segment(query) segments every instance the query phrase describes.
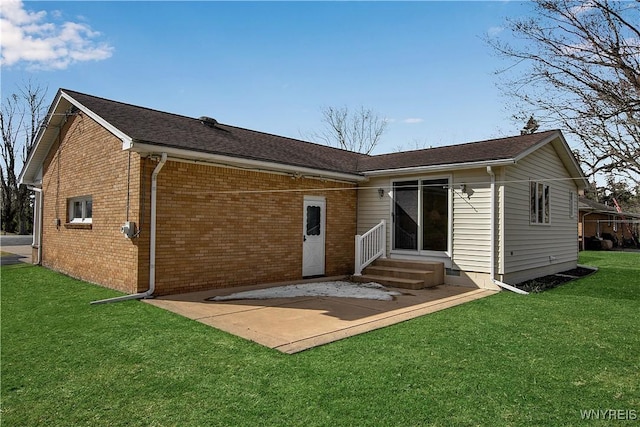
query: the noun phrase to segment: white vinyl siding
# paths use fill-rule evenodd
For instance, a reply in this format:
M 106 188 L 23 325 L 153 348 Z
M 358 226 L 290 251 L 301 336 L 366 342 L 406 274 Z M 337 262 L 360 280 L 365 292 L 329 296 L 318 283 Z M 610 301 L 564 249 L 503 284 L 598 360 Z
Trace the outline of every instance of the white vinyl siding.
M 457 171 L 451 174 L 452 194 L 452 246 L 451 269 L 489 273 L 490 251 L 490 178 L 485 169 L 475 169 L 467 171 Z M 391 214 L 392 179 L 388 177 L 382 178 L 376 178 L 371 179 L 358 190 L 358 234 L 363 234 L 384 219 L 387 221 L 387 252 L 391 253 L 393 224 Z M 398 178 L 394 178 L 401 180 L 430 179 L 434 177 L 442 177 L 442 174 L 426 175 L 422 174 Z M 380 198 L 378 188 L 384 188 L 384 196 Z M 460 186 L 465 183 L 467 193 L 463 193 Z
M 577 240 L 577 218 L 571 208 L 577 206 L 577 196 L 572 203 L 570 194 L 576 194 L 578 189 L 552 145 L 547 144 L 520 160 L 514 165 L 493 168 L 496 180 L 495 266 L 498 278 L 509 283 L 575 268 L 578 253 Z M 491 243 L 491 204 L 490 177 L 485 168 L 452 171 L 450 175 L 452 191 L 451 196 L 452 215 L 451 224 L 451 258 L 442 259 L 447 267 L 457 270 L 486 274 L 490 273 Z M 384 219 L 388 221 L 387 234 L 387 252 L 391 253 L 393 223 L 391 212 L 392 182 L 429 179 L 443 176 L 435 174 L 404 175 L 400 177 L 374 177 L 358 190 L 358 233 L 363 234 Z M 531 224 L 530 181 L 540 182 L 549 187 L 549 223 Z M 384 188 L 384 196 L 380 198 L 378 188 Z M 464 183 L 466 192 L 461 191 Z
M 484 169 L 476 169 L 472 170 L 456 172 L 453 176 L 453 247 L 452 254 L 453 268 L 464 271 L 491 272 L 489 267 L 490 261 L 491 232 L 490 221 L 491 216 L 490 207 L 490 177 Z M 467 193 L 462 193 L 460 188 L 461 184 L 465 184 Z
M 505 167 L 503 205 L 505 220 L 502 226 L 503 233 L 502 240 L 504 247 L 500 252 L 500 274 L 506 274 L 507 281 L 510 274 L 520 271 L 553 266 L 577 261 L 577 219 L 571 218 L 569 194 L 576 191 L 576 187 L 556 153 L 552 145 L 548 144 L 523 159 L 517 165 Z M 549 223 L 542 227 L 531 223 L 530 181 L 536 181 L 549 185 Z
M 371 180 L 362 185 L 358 190 L 358 203 L 357 210 L 358 214 L 357 223 L 357 233 L 361 235 L 365 233 L 379 223 L 384 218 L 387 222 L 387 253 L 389 253 L 391 246 L 391 236 L 390 229 L 392 225 L 390 215 L 391 207 L 391 182 L 389 178 L 372 178 Z M 379 195 L 379 188 L 382 188 L 384 193 L 382 199 Z

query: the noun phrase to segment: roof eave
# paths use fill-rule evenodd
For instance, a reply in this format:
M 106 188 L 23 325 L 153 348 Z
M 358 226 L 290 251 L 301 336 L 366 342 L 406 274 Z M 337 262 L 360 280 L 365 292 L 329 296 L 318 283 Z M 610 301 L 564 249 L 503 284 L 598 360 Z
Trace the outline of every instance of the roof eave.
M 583 207 L 579 207 L 579 210 L 585 212 L 593 214 L 599 214 L 606 215 L 623 217 L 630 218 L 640 218 L 640 214 L 636 213 L 628 212 L 619 212 L 615 210 L 609 210 L 599 209 L 591 207 L 587 207 L 581 206 Z
M 19 175 L 18 180 L 19 185 L 25 185 L 38 186 L 42 184 L 35 179 L 38 171 L 59 131 L 60 124 L 64 118 L 56 112 L 63 107 L 61 104 L 61 92 L 59 91 L 54 99 L 48 111 L 44 122 L 41 124 L 35 139 L 34 144 L 27 158 Z
M 455 163 L 436 165 L 401 168 L 379 170 L 365 171 L 363 173 L 366 177 L 385 176 L 391 176 L 410 175 L 424 173 L 440 172 L 456 170 L 471 169 L 483 168 L 488 166 L 495 167 L 511 165 L 515 163 L 515 159 L 498 159 L 496 160 L 488 160 L 460 163 Z
M 123 148 L 130 144 L 131 138 L 115 127 L 98 115 L 77 101 L 63 90 L 59 90 L 49 109 L 45 123 L 40 127 L 32 149 L 19 176 L 19 184 L 38 186 L 42 184 L 35 179 L 51 147 L 58 135 L 67 117 L 65 113 L 68 109 L 70 105 L 75 107 L 84 114 L 91 118 L 117 137 L 123 141 Z
M 258 170 L 268 172 L 276 172 L 330 179 L 357 183 L 366 181 L 368 177 L 361 175 L 286 164 L 282 163 L 217 154 L 184 149 L 168 146 L 153 144 L 142 141 L 133 140 L 125 147 L 123 144 L 123 150 L 128 150 L 142 154 L 153 154 L 167 153 L 169 159 L 199 162 L 223 166 L 228 166 L 247 169 Z
M 582 205 L 584 206 L 579 206 L 579 210 L 582 211 L 593 213 L 610 214 L 617 214 L 618 212 L 614 210 L 609 210 L 601 209 L 589 206 Z
M 79 102 L 75 100 L 72 96 L 66 93 L 62 89 L 62 96 L 66 99 L 73 105 L 93 120 L 99 124 L 118 138 L 123 141 L 123 148 L 131 144 L 132 138 L 117 128 L 109 122 Z

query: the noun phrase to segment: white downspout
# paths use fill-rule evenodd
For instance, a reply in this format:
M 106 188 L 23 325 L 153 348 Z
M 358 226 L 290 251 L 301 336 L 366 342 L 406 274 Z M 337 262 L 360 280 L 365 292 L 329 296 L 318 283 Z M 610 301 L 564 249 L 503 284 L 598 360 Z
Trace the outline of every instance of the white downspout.
M 133 299 L 142 299 L 152 296 L 155 290 L 155 270 L 156 248 L 156 227 L 157 223 L 156 219 L 157 201 L 157 176 L 167 160 L 167 153 L 162 153 L 161 159 L 153 171 L 151 178 L 151 196 L 150 241 L 150 252 L 149 289 L 142 293 L 133 294 L 107 299 L 90 302 L 93 304 L 98 304 L 123 301 Z
M 490 166 L 487 166 L 486 169 L 491 178 L 490 183 L 490 231 L 491 235 L 490 242 L 490 280 L 500 287 L 519 294 L 528 295 L 528 292 L 524 291 L 513 286 L 502 282 L 495 279 L 495 264 L 496 238 L 495 234 L 496 224 L 496 203 L 495 174 Z
M 43 213 L 43 192 L 42 188 L 37 187 L 33 186 L 28 186 L 28 189 L 38 193 L 37 212 L 34 212 L 34 222 L 37 221 L 33 231 L 34 232 L 32 246 L 37 245 L 38 249 L 37 260 L 36 264 L 39 265 L 42 263 L 42 233 L 43 229 L 42 225 Z
M 150 255 L 149 288 L 146 292 L 147 296 L 152 295 L 155 290 L 155 273 L 156 251 L 156 233 L 157 223 L 156 219 L 157 203 L 157 176 L 167 160 L 167 153 L 163 153 L 160 161 L 152 173 L 151 194 L 151 208 L 150 231 Z

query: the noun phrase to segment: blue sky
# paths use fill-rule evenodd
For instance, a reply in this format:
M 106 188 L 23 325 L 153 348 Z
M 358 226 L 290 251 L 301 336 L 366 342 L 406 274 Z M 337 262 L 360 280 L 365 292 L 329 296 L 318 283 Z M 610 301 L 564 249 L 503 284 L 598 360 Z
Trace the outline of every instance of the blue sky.
M 525 2 L 232 2 L 25 2 L 6 0 L 2 2 L 2 55 L 1 86 L 3 98 L 28 78 L 47 87 L 50 100 L 59 87 L 192 117 L 211 116 L 223 123 L 296 138 L 321 128 L 321 107 L 369 107 L 390 121 L 377 153 L 393 151 L 400 146 L 410 148 L 416 142 L 425 146 L 453 144 L 517 134 L 524 123 L 514 122 L 496 85 L 500 80 L 493 71 L 505 66 L 482 40 L 486 34 L 500 33 L 506 18 L 527 15 L 530 6 Z

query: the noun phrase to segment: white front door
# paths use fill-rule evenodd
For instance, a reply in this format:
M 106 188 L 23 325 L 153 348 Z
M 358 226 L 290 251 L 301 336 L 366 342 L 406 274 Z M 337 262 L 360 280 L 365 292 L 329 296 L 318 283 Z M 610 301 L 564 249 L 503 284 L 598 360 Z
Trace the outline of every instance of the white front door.
M 303 228 L 303 261 L 302 274 L 304 277 L 309 276 L 320 276 L 325 274 L 325 199 L 322 197 L 313 197 L 305 196 L 304 201 Z

